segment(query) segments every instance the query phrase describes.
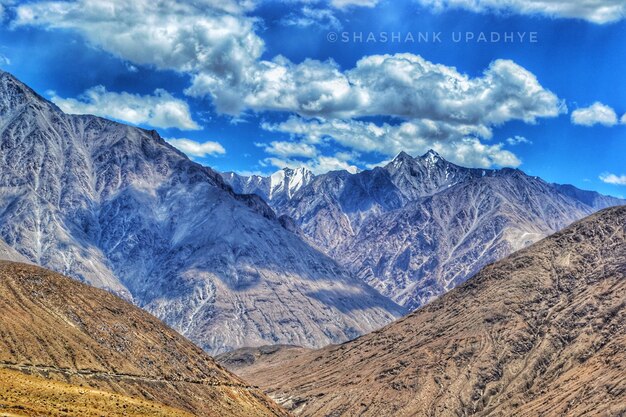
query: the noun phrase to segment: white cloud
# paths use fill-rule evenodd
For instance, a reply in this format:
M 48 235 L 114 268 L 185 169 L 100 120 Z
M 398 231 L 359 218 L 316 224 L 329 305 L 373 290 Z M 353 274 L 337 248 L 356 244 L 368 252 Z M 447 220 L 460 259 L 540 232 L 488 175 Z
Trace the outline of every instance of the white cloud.
M 514 154 L 503 149 L 502 144 L 486 144 L 482 141 L 491 139 L 493 127 L 515 120 L 531 123 L 568 112 L 564 102 L 540 84 L 534 74 L 510 60 L 495 60 L 480 75 L 471 77 L 452 67 L 434 63 L 414 54 L 364 56 L 352 69 L 344 70 L 331 60 L 324 62 L 308 59 L 296 64 L 281 56 L 268 60 L 261 59 L 265 44 L 255 32 L 256 20 L 247 14 L 254 6 L 254 2 L 233 0 L 221 3 L 216 0 L 143 2 L 78 0 L 74 2 L 56 1 L 26 3 L 17 7 L 15 25 L 29 25 L 77 31 L 91 43 L 135 65 L 151 65 L 157 68 L 173 70 L 190 75 L 191 84 L 185 91 L 189 96 L 210 97 L 218 112 L 238 117 L 248 111 L 277 111 L 300 115 L 268 129 L 294 134 L 302 155 L 307 151 L 314 167 L 346 165 L 351 167 L 356 165 L 354 160 L 313 153 L 307 146 L 316 148 L 321 138 L 334 141 L 355 152 L 377 152 L 387 156 L 402 150 L 421 152 L 433 147 L 454 162 L 480 166 L 504 165 L 517 166 L 521 162 Z M 395 125 L 367 123 L 353 120 L 365 116 L 389 116 L 398 121 Z M 339 8 L 354 6 L 374 6 L 378 1 L 332 0 L 331 6 Z M 294 158 L 285 147 L 279 148 L 270 144 L 267 151 L 274 157 L 289 160 Z M 65 99 L 66 104 L 85 107 L 91 100 Z M 195 124 L 189 116 L 188 128 Z
M 358 167 L 352 164 L 340 153 L 333 156 L 328 156 L 320 155 L 314 158 L 307 159 L 306 161 L 296 159 L 272 157 L 264 159 L 261 163 L 265 166 L 272 166 L 276 168 L 294 168 L 305 167 L 316 175 L 338 170 L 345 170 L 351 173 L 355 173 L 359 171 Z
M 490 131 L 475 130 L 475 126 L 454 125 L 429 121 L 413 120 L 396 125 L 384 124 L 379 126 L 373 123 L 350 120 L 322 120 L 316 119 L 308 120 L 298 117 L 292 117 L 279 124 L 264 124 L 263 128 L 269 131 L 287 133 L 307 144 L 321 144 L 331 141 L 358 153 L 376 153 L 392 157 L 402 150 L 414 154 L 424 153 L 432 148 L 449 160 L 462 165 L 482 167 L 503 166 L 517 167 L 522 163 L 513 153 L 504 149 L 502 144 L 484 144 L 475 135 L 479 133 L 483 135 L 489 135 Z
M 626 125 L 626 114 L 624 114 L 621 119 L 620 121 L 621 123 Z
M 10 58 L 5 55 L 0 53 L 0 66 L 7 66 L 11 65 L 11 62 Z
M 380 0 L 331 0 L 330 3 L 333 7 L 337 8 L 342 9 L 355 6 L 356 7 L 374 7 L 378 4 Z
M 124 92 L 119 93 L 107 91 L 105 87 L 100 85 L 87 90 L 77 98 L 62 98 L 53 93 L 51 100 L 65 112 L 71 114 L 91 114 L 103 117 L 112 118 L 134 124 L 143 124 L 159 128 L 169 128 L 173 127 L 183 130 L 198 130 L 202 128 L 192 119 L 188 104 L 184 101 L 176 98 L 166 91 L 161 89 L 155 90 L 154 95 L 141 95 Z
M 314 158 L 318 155 L 318 151 L 314 146 L 304 143 L 278 141 L 274 141 L 268 144 L 256 144 L 263 148 L 269 154 L 285 158 L 294 157 Z
M 507 12 L 531 15 L 539 14 L 551 17 L 562 18 L 574 18 L 583 19 L 598 24 L 604 24 L 618 21 L 626 18 L 626 5 L 623 0 L 504 0 L 416 0 L 421 4 L 439 10 L 451 8 L 460 8 L 477 12 Z
M 531 141 L 524 137 L 517 135 L 519 136 L 514 136 L 506 139 L 506 141 L 509 145 L 514 146 L 521 144 L 532 144 L 532 141 Z
M 281 20 L 281 23 L 287 26 L 294 26 L 304 28 L 315 26 L 325 29 L 329 29 L 340 30 L 342 27 L 341 23 L 330 9 L 318 8 L 313 8 L 305 5 L 299 13 L 294 13 L 290 14 Z
M 420 118 L 467 123 L 493 123 L 498 124 L 513 120 L 521 120 L 532 123 L 541 117 L 554 117 L 566 111 L 564 104 L 557 96 L 542 87 L 535 76 L 527 70 L 510 60 L 496 60 L 484 71 L 481 77 L 471 78 L 457 71 L 456 68 L 430 62 L 419 56 L 411 54 L 399 54 L 395 55 L 376 55 L 363 58 L 357 64 L 355 68 L 347 73 L 348 80 L 356 86 L 356 92 L 360 93 L 361 108 L 358 113 L 371 115 L 380 114 L 412 118 Z
M 579 125 L 590 127 L 599 124 L 609 127 L 614 126 L 618 123 L 617 115 L 614 109 L 608 106 L 598 102 L 597 102 L 590 106 L 590 107 L 578 109 L 572 112 L 571 117 L 572 123 Z
M 184 153 L 191 157 L 203 158 L 209 156 L 221 154 L 225 154 L 226 152 L 223 146 L 216 142 L 209 141 L 201 143 L 190 139 L 182 138 L 170 138 L 166 141 Z
M 626 186 L 626 175 L 623 175 L 619 176 L 615 174 L 607 173 L 600 175 L 600 179 L 604 182 L 609 184 Z
M 419 56 L 411 54 L 367 56 L 358 61 L 355 68 L 342 72 L 336 63 L 307 60 L 297 65 L 280 56 L 271 61 L 259 61 L 257 68 L 248 68 L 246 81 L 236 89 L 215 91 L 214 78 L 201 74 L 197 75 L 187 93 L 196 96 L 213 95 L 224 111 L 236 114 L 245 109 L 294 112 L 304 116 L 331 118 L 350 118 L 371 115 L 380 115 L 471 123 L 499 124 L 512 120 L 521 120 L 532 123 L 542 117 L 555 117 L 567 110 L 564 104 L 556 95 L 542 87 L 534 75 L 511 60 L 496 60 L 486 69 L 481 77 L 471 78 L 452 67 L 432 63 Z M 223 93 L 228 93 L 228 99 L 220 98 Z
M 238 95 L 231 99 L 229 91 L 239 91 L 239 86 L 245 83 L 247 69 L 254 67 L 264 48 L 264 43 L 255 33 L 255 19 L 240 14 L 252 8 L 255 4 L 250 1 L 199 0 L 182 2 L 174 0 L 144 1 L 108 0 L 78 0 L 74 1 L 47 1 L 23 4 L 16 8 L 16 17 L 12 25 L 33 25 L 53 29 L 73 30 L 84 36 L 90 43 L 134 64 L 154 66 L 159 69 L 168 69 L 196 75 L 202 74 L 202 82 L 213 87 L 205 93 L 214 94 L 217 106 L 226 109 L 232 107 L 228 100 L 238 100 Z
M 17 7 L 16 25 L 36 25 L 51 28 L 72 29 L 82 34 L 92 43 L 133 63 L 186 72 L 192 76 L 192 85 L 185 91 L 192 96 L 211 96 L 219 112 L 236 115 L 248 109 L 256 111 L 272 110 L 294 112 L 305 116 L 349 118 L 370 115 L 386 115 L 410 118 L 451 119 L 464 123 L 503 123 L 510 120 L 533 122 L 540 117 L 555 117 L 565 110 L 562 103 L 555 95 L 541 86 L 533 74 L 510 60 L 495 60 L 481 77 L 471 78 L 452 67 L 434 64 L 414 54 L 378 55 L 363 57 L 352 70 L 344 72 L 332 61 L 305 60 L 297 65 L 280 56 L 269 61 L 260 59 L 265 44 L 254 32 L 255 20 L 245 15 L 229 14 L 211 7 L 217 1 L 181 2 L 166 0 L 155 2 L 140 2 L 80 0 L 74 2 L 51 2 L 29 3 Z M 232 2 L 228 10 L 234 9 L 242 2 Z M 349 2 L 339 2 L 335 6 L 347 6 Z

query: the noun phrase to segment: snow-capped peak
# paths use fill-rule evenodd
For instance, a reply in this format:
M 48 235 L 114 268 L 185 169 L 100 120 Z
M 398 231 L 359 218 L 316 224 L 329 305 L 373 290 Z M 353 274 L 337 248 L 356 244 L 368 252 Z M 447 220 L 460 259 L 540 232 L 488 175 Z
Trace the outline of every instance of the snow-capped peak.
M 409 160 L 413 160 L 413 157 L 406 152 L 404 151 L 399 152 L 396 156 L 392 161 L 393 162 L 401 162 Z
M 444 159 L 435 151 L 431 149 L 421 157 L 421 159 L 430 164 L 434 164 L 440 161 L 444 161 Z
M 284 196 L 288 199 L 292 198 L 295 193 L 303 187 L 309 184 L 313 180 L 314 175 L 311 171 L 304 167 L 294 168 L 284 168 L 276 172 L 269 177 L 269 187 L 268 198 L 271 200 Z

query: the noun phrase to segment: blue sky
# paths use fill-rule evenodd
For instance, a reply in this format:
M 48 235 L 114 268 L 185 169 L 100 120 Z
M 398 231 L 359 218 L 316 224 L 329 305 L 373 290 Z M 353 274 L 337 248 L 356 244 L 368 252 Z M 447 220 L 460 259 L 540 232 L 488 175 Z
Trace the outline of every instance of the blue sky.
M 303 165 L 319 173 L 333 169 L 365 169 L 390 159 L 402 149 L 417 156 L 432 147 L 448 159 L 466 166 L 488 167 L 513 166 L 553 182 L 568 183 L 614 195 L 626 195 L 626 90 L 622 82 L 626 69 L 626 2 L 619 0 L 584 0 L 574 3 L 562 0 L 511 0 L 505 10 L 494 0 L 318 0 L 286 0 L 280 1 L 220 0 L 136 2 L 82 0 L 76 1 L 4 2 L 0 47 L 2 66 L 68 112 L 97 114 L 156 130 L 197 161 L 223 171 L 270 173 L 281 167 Z M 496 42 L 478 42 L 481 33 L 498 38 Z M 515 42 L 504 42 L 503 37 L 514 35 Z

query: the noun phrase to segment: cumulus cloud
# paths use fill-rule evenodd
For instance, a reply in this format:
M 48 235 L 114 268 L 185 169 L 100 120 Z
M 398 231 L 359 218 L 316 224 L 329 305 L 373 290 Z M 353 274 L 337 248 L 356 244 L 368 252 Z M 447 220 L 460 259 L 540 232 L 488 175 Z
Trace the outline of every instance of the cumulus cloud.
M 279 111 L 298 115 L 281 124 L 265 127 L 269 130 L 294 134 L 302 158 L 307 152 L 315 170 L 322 166 L 355 166 L 355 160 L 313 153 L 313 149 L 319 148 L 320 138 L 338 143 L 355 152 L 375 152 L 385 155 L 402 150 L 421 152 L 433 147 L 454 162 L 480 166 L 502 165 L 517 166 L 521 161 L 501 144 L 484 144 L 491 139 L 493 127 L 515 120 L 531 123 L 568 112 L 564 102 L 540 84 L 534 74 L 510 60 L 495 60 L 479 76 L 471 77 L 452 67 L 433 63 L 415 54 L 377 55 L 363 57 L 353 68 L 344 70 L 331 60 L 325 62 L 310 59 L 295 63 L 282 56 L 262 60 L 265 44 L 255 32 L 257 21 L 247 13 L 254 7 L 254 2 L 245 0 L 180 2 L 173 0 L 127 2 L 123 1 L 76 0 L 32 2 L 17 6 L 13 24 L 77 31 L 91 43 L 135 65 L 146 65 L 188 74 L 192 82 L 184 93 L 196 97 L 210 97 L 217 111 L 237 117 L 246 112 Z M 331 0 L 330 5 L 337 8 L 376 5 L 375 0 Z M 268 144 L 265 151 L 290 163 L 294 157 L 285 146 Z M 395 125 L 367 123 L 357 120 L 366 116 L 387 116 L 396 121 Z M 67 106 L 86 107 L 92 99 L 64 99 Z M 195 123 L 188 117 L 187 128 L 194 128 Z M 107 116 L 120 118 L 122 112 L 118 111 Z
M 166 141 L 187 155 L 191 157 L 203 158 L 208 156 L 212 156 L 226 153 L 224 147 L 219 143 L 210 141 L 200 142 L 185 138 L 170 138 Z
M 172 0 L 151 1 L 99 0 L 78 0 L 74 1 L 50 1 L 29 3 L 18 6 L 15 11 L 16 15 L 13 25 L 34 25 L 52 29 L 68 29 L 82 34 L 90 43 L 134 64 L 145 65 L 197 75 L 202 73 L 202 82 L 213 87 L 206 94 L 214 92 L 218 107 L 230 108 L 228 91 L 237 91 L 246 77 L 246 69 L 255 66 L 263 51 L 264 43 L 255 33 L 255 19 L 240 14 L 252 7 L 254 3 L 249 1 L 200 0 L 192 2 L 183 2 Z
M 360 153 L 374 153 L 391 156 L 403 151 L 415 154 L 423 153 L 432 148 L 449 160 L 462 165 L 482 167 L 503 166 L 517 167 L 522 163 L 513 153 L 503 148 L 503 144 L 484 144 L 474 134 L 490 135 L 490 130 L 482 131 L 474 126 L 464 125 L 455 125 L 416 120 L 405 122 L 398 125 L 385 124 L 379 125 L 369 122 L 350 120 L 323 120 L 315 119 L 309 120 L 299 117 L 292 117 L 284 122 L 276 124 L 264 124 L 263 128 L 269 131 L 287 133 L 307 144 L 319 144 L 331 141 Z
M 325 29 L 341 30 L 342 26 L 340 21 L 334 14 L 332 10 L 328 9 L 305 6 L 300 12 L 290 14 L 281 20 L 281 24 L 288 26 L 294 26 L 302 28 L 313 27 L 317 27 Z
M 524 137 L 517 135 L 519 136 L 514 136 L 506 139 L 506 141 L 509 145 L 514 146 L 521 144 L 532 144 L 532 141 L 531 141 Z
M 347 73 L 348 80 L 355 85 L 361 101 L 359 114 L 381 114 L 413 118 L 422 118 L 467 123 L 493 123 L 498 124 L 513 120 L 521 120 L 532 123 L 540 117 L 554 117 L 566 111 L 564 103 L 553 93 L 543 88 L 532 73 L 510 60 L 496 60 L 486 69 L 480 77 L 472 78 L 457 71 L 456 68 L 430 62 L 420 56 L 411 54 L 399 54 L 395 55 L 376 55 L 363 58 L 357 64 L 355 68 Z
M 626 186 L 626 175 L 623 175 L 619 176 L 615 174 L 609 173 L 605 173 L 600 176 L 600 178 L 603 182 L 614 185 L 619 185 Z
M 142 95 L 123 92 L 108 92 L 104 86 L 98 85 L 87 90 L 77 98 L 62 98 L 52 92 L 51 100 L 65 112 L 71 114 L 91 114 L 103 117 L 116 119 L 138 125 L 142 124 L 160 128 L 177 128 L 183 130 L 197 130 L 202 129 L 192 118 L 188 104 L 184 101 L 176 98 L 166 91 L 161 89 L 156 89 L 153 95 Z
M 589 107 L 578 109 L 572 112 L 571 119 L 573 124 L 590 127 L 599 124 L 609 127 L 614 126 L 618 123 L 617 115 L 614 109 L 608 106 L 598 102 L 597 102 Z
M 338 170 L 345 170 L 351 173 L 355 173 L 359 171 L 358 167 L 350 163 L 348 159 L 340 153 L 333 156 L 317 155 L 317 157 L 308 159 L 304 161 L 296 159 L 272 157 L 264 159 L 261 163 L 265 166 L 271 166 L 277 168 L 296 168 L 305 167 L 316 175 Z
M 509 0 L 505 1 L 499 0 L 416 0 L 421 4 L 439 10 L 451 8 L 460 8 L 476 12 L 506 12 L 530 15 L 538 14 L 558 18 L 574 18 L 583 19 L 598 24 L 605 24 L 623 20 L 626 16 L 626 5 L 623 0 Z
M 269 154 L 285 158 L 294 157 L 314 158 L 314 157 L 318 156 L 318 152 L 316 148 L 310 144 L 293 142 L 279 141 L 274 141 L 268 144 L 257 144 L 257 146 L 261 147 Z
M 533 74 L 510 60 L 496 60 L 479 77 L 471 78 L 452 67 L 432 63 L 417 55 L 409 54 L 367 56 L 358 61 L 354 68 L 344 72 L 332 61 L 306 60 L 297 65 L 280 56 L 271 61 L 261 61 L 255 69 L 249 69 L 247 82 L 239 86 L 239 93 L 232 89 L 228 93 L 231 99 L 240 96 L 238 100 L 220 100 L 221 91 L 214 91 L 213 80 L 204 75 L 198 75 L 187 92 L 195 96 L 211 94 L 221 103 L 237 104 L 224 111 L 237 113 L 244 109 L 294 112 L 301 115 L 329 118 L 349 118 L 377 115 L 452 121 L 462 123 L 488 123 L 498 124 L 513 120 L 521 120 L 532 123 L 541 117 L 555 117 L 567 110 L 563 102 L 553 93 L 541 86 Z
M 140 95 L 123 92 L 119 93 L 107 91 L 105 87 L 100 85 L 87 90 L 77 98 L 62 98 L 53 93 L 51 100 L 65 112 L 71 114 L 91 114 L 103 117 L 116 119 L 134 124 L 143 124 L 159 128 L 177 128 L 183 130 L 197 130 L 201 127 L 192 119 L 188 104 L 184 101 L 176 98 L 166 91 L 161 89 L 156 89 L 153 95 Z
M 626 114 L 624 114 L 621 119 L 620 121 L 622 124 L 626 124 Z

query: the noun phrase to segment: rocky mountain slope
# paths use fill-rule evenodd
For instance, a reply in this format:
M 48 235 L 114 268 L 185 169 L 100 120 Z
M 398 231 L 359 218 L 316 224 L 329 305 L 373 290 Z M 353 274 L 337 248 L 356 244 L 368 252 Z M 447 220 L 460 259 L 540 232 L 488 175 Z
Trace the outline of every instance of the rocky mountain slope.
M 0 260 L 24 263 L 30 263 L 27 258 L 20 254 L 13 248 L 4 242 L 5 241 L 0 240 Z
M 260 347 L 248 348 L 243 348 L 221 354 L 216 356 L 215 360 L 233 373 L 254 373 L 256 368 L 265 369 L 266 367 L 290 361 L 307 353 L 313 350 L 297 346 L 287 345 L 269 345 Z
M 435 301 L 385 328 L 347 343 L 310 352 L 299 353 L 289 361 L 262 365 L 258 359 L 251 371 L 239 370 L 252 382 L 266 389 L 274 399 L 304 416 L 618 416 L 626 414 L 626 206 L 605 210 L 484 269 L 470 280 Z
M 4 377 L 12 382 L 0 384 L 0 402 L 8 408 L 25 402 L 34 414 L 39 408 L 62 406 L 66 415 L 88 415 L 79 413 L 80 406 L 90 410 L 100 403 L 100 415 L 115 409 L 118 400 L 143 410 L 150 406 L 146 402 L 157 403 L 178 409 L 178 413 L 162 410 L 163 415 L 190 415 L 218 417 L 237 416 L 283 416 L 287 415 L 259 391 L 223 369 L 200 349 L 144 311 L 105 291 L 97 289 L 36 266 L 0 260 L 0 380 Z M 29 374 L 33 379 L 16 376 L 12 378 L 10 372 Z M 79 386 L 86 386 L 84 396 L 76 395 Z M 63 405 L 61 398 L 78 400 Z
M 335 263 L 288 230 L 258 196 L 235 194 L 216 172 L 193 162 L 152 132 L 91 116 L 68 116 L 9 74 L 0 73 L 0 237 L 24 257 L 37 264 L 113 292 L 145 308 L 208 351 L 216 353 L 239 347 L 282 343 L 316 347 L 353 338 L 381 326 L 403 314 L 404 310 L 346 272 Z
M 568 186 L 554 185 L 514 169 L 491 170 L 462 168 L 445 160 L 433 150 L 415 159 L 404 152 L 386 166 L 354 174 L 338 171 L 316 177 L 288 198 L 282 194 L 268 200 L 279 214 L 291 217 L 313 243 L 383 294 L 411 310 L 432 300 L 466 280 L 484 266 L 534 242 L 602 208 L 626 203 L 625 201 Z M 255 192 L 254 188 L 241 187 L 252 180 L 248 178 L 233 180 L 232 176 L 225 178 L 238 191 Z M 270 194 L 265 190 L 257 193 L 264 198 Z

